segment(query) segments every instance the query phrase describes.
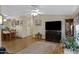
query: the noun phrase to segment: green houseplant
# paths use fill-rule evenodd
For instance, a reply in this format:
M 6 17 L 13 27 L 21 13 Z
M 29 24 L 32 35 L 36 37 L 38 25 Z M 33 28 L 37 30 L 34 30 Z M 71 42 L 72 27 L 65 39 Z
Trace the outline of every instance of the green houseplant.
M 65 48 L 70 49 L 74 50 L 73 51 L 77 49 L 79 49 L 79 47 L 76 42 L 74 38 L 75 37 L 66 37 L 65 42 L 64 40 L 65 46 Z

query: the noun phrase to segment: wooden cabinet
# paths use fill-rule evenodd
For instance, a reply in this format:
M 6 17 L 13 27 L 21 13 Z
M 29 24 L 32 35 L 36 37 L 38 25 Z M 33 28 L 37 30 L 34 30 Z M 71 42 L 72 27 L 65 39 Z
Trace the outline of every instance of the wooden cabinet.
M 53 31 L 48 30 L 47 32 L 46 30 L 46 41 L 55 42 L 59 43 L 61 39 L 61 31 L 53 30 L 55 31 L 51 30 Z

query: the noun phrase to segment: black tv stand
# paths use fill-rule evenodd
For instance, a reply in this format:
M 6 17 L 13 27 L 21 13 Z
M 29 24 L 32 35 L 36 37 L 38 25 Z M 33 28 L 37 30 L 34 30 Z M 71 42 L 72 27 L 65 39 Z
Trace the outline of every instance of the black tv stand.
M 61 37 L 61 31 L 55 30 L 46 30 L 46 41 L 55 42 L 60 43 Z

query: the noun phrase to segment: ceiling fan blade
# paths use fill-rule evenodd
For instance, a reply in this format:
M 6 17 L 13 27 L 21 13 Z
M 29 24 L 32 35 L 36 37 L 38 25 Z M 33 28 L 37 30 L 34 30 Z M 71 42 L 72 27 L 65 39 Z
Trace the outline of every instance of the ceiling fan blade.
M 42 12 L 38 12 L 38 14 L 45 14 Z

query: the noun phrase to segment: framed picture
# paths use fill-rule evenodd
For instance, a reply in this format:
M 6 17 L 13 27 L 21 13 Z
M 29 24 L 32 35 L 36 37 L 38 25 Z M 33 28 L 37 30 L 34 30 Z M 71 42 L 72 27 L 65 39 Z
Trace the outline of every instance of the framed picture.
M 21 21 L 23 20 L 19 21 L 20 26 L 23 26 L 23 21 Z
M 17 25 L 19 25 L 19 20 L 18 20 L 14 23 Z
M 17 27 L 15 26 L 19 25 L 19 20 L 13 19 L 12 22 L 12 27 Z
M 35 25 L 40 26 L 42 21 L 39 19 L 35 19 Z

